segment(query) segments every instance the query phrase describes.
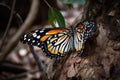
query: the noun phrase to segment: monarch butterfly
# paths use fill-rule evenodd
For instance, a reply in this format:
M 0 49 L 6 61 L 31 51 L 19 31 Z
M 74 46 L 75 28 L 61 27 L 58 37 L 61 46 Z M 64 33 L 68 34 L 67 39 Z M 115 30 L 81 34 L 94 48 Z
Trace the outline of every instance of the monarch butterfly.
M 84 21 L 82 24 L 81 22 L 76 25 L 76 27 L 72 27 L 72 26 L 68 28 L 45 28 L 39 29 L 32 31 L 29 33 L 24 34 L 22 38 L 21 37 L 21 41 L 24 43 L 28 43 L 27 44 L 40 47 L 46 55 L 47 56 L 51 58 L 56 58 L 61 57 L 65 55 L 70 52 L 74 51 L 78 52 L 77 53 L 79 57 L 83 52 L 84 46 L 84 44 L 90 35 L 93 30 L 94 26 L 95 26 L 95 22 L 89 21 Z

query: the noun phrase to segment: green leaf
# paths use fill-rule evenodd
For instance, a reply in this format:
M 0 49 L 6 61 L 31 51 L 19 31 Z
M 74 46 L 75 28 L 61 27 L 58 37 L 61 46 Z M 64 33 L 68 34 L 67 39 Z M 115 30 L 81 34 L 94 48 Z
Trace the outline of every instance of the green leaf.
M 69 9 L 73 8 L 73 4 L 66 4 L 68 8 L 71 8 Z
M 52 13 L 51 9 L 49 9 L 48 13 L 48 17 L 49 21 L 53 28 L 54 26 L 55 28 L 55 22 L 54 24 L 55 20 L 55 19 Z
M 55 22 L 57 22 L 59 26 L 60 27 L 65 28 L 65 24 L 64 17 L 62 15 L 57 9 L 53 8 L 49 8 L 48 14 L 48 18 L 50 23 L 53 27 L 57 27 L 55 26 Z

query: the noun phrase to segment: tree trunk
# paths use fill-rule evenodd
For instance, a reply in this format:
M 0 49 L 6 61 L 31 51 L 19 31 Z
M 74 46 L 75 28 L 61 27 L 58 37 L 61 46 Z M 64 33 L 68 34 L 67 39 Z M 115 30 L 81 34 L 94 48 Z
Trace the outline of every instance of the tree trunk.
M 61 62 L 54 66 L 53 67 L 55 70 L 56 68 L 53 78 L 53 80 L 59 79 L 60 80 L 120 80 L 120 0 L 87 0 L 84 11 L 83 15 L 82 20 L 90 19 L 91 20 L 95 20 L 96 22 L 96 29 L 92 36 L 87 41 L 85 45 L 85 49 L 83 55 L 80 57 L 74 57 L 75 53 L 70 55 L 69 57 L 65 58 L 67 60 L 62 60 Z

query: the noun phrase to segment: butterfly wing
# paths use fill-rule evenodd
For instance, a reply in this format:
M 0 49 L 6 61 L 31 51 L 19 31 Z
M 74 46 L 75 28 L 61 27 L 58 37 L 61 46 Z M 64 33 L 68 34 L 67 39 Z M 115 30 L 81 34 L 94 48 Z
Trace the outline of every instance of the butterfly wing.
M 55 57 L 54 58 L 65 56 L 64 55 L 69 52 L 70 52 L 73 46 L 72 47 L 73 43 L 71 43 L 71 40 L 73 40 L 71 36 L 70 35 L 69 29 L 55 29 L 53 30 L 49 30 L 51 31 L 47 32 L 47 34 L 40 39 L 43 40 L 42 46 L 42 50 L 43 50 L 45 54 L 51 58 Z M 44 39 L 47 35 L 48 37 L 45 39 Z
M 41 47 L 41 40 L 40 42 L 41 37 L 45 35 L 47 31 L 51 30 L 51 28 L 45 28 L 47 29 L 42 28 L 44 29 L 38 29 L 30 32 L 23 35 L 20 41 L 25 44 L 27 44 L 35 46 Z
M 75 49 L 78 53 L 78 57 L 79 56 L 83 53 L 84 45 L 84 44 L 90 35 L 93 30 L 93 29 L 95 25 L 94 24 L 96 23 L 88 21 L 84 21 L 83 23 L 79 23 L 74 30 L 74 45 Z
M 93 31 L 95 27 L 95 22 L 93 21 L 84 21 L 83 24 L 83 26 L 85 30 L 84 37 L 84 41 L 86 41 L 89 37 Z
M 80 22 L 79 27 L 76 27 L 74 31 L 74 46 L 76 51 L 79 52 L 79 55 L 82 54 L 83 51 L 83 45 L 84 45 L 84 30 L 81 29 L 82 28 L 82 24 Z M 80 28 L 79 28 L 80 27 Z
M 61 28 L 53 28 L 55 29 L 51 28 L 45 28 L 43 29 L 39 29 L 26 34 L 22 37 L 21 41 L 24 43 L 31 44 L 29 45 L 37 46 L 41 48 L 42 48 L 43 52 L 48 56 L 52 58 L 55 57 L 57 57 L 55 58 L 63 56 L 70 51 L 71 47 L 74 47 L 70 45 L 74 44 L 72 43 L 71 42 L 72 38 L 71 40 L 69 29 Z

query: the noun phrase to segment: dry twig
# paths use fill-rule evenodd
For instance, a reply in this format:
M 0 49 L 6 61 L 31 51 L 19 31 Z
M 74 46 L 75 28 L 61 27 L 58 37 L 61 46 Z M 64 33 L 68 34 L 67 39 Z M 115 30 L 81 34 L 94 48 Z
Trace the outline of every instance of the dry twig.
M 33 22 L 35 18 L 38 11 L 39 5 L 39 0 L 32 0 L 32 3 L 30 11 L 25 21 L 22 25 L 21 27 L 17 32 L 9 41 L 9 42 L 4 49 L 4 51 L 3 49 L 1 53 L 0 54 L 0 62 L 4 60 L 10 52 L 14 49 L 15 45 L 19 42 L 20 37 L 24 34 L 25 31 L 31 27 L 31 25 Z
M 1 41 L 0 49 L 2 49 L 2 48 L 4 44 L 4 42 L 6 38 L 6 36 L 10 27 L 12 20 L 14 12 L 14 11 L 16 0 L 13 0 L 13 2 L 11 10 L 10 17 L 8 22 L 7 27 Z

